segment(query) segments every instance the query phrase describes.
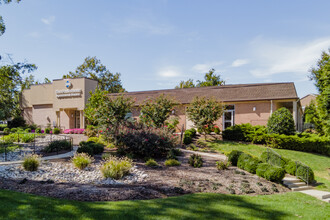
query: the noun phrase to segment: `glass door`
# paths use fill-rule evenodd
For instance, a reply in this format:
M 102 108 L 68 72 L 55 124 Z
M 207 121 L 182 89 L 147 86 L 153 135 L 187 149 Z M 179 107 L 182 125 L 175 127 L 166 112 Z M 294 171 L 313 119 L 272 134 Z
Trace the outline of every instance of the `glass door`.
M 223 130 L 224 130 L 229 127 L 234 125 L 234 110 L 225 110 L 225 112 L 223 114 Z

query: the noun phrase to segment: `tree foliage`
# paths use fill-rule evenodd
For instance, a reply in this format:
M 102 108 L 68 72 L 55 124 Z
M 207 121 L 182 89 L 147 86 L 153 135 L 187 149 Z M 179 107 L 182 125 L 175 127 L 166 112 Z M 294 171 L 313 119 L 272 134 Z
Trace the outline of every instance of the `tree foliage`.
M 33 71 L 37 68 L 34 64 L 20 63 L 16 63 L 18 64 L 1 66 L 0 69 L 0 120 L 4 120 L 8 118 L 13 117 L 20 115 L 19 98 L 21 90 L 26 87 L 25 82 L 22 77 L 25 72 L 29 73 Z
M 212 98 L 208 98 L 202 97 L 203 98 L 195 97 L 191 104 L 190 105 L 187 109 L 187 114 L 189 119 L 194 123 L 197 128 L 198 129 L 202 131 L 203 131 L 205 135 L 208 129 L 208 128 L 212 127 L 215 121 L 219 119 L 221 116 L 223 111 L 223 107 L 221 103 L 216 100 Z
M 89 57 L 85 58 L 84 63 L 76 68 L 75 72 L 69 72 L 69 74 L 63 76 L 63 78 L 71 78 L 88 77 L 97 81 L 98 81 L 98 87 L 102 90 L 103 90 L 107 91 L 111 93 L 116 93 L 123 92 L 125 91 L 122 85 L 120 78 L 120 73 L 116 73 L 114 74 L 109 71 L 101 62 L 100 60 L 95 57 Z
M 4 34 L 6 29 L 6 28 L 5 24 L 1 15 L 0 16 L 0 36 Z M 0 0 L 0 5 L 3 4 L 8 4 L 12 2 L 12 0 Z M 19 3 L 21 0 L 16 0 L 15 2 Z
M 295 132 L 295 127 L 293 117 L 291 113 L 287 108 L 283 107 L 274 112 L 270 117 L 268 120 L 267 127 L 268 134 L 269 133 L 282 134 L 289 135 L 293 135 Z
M 176 103 L 173 99 L 162 94 L 154 100 L 145 100 L 143 104 L 141 106 L 141 110 L 140 121 L 149 126 L 158 127 L 158 128 L 164 126 L 165 121 L 170 117 L 171 113 L 174 109 L 174 107 Z
M 322 128 L 321 124 L 322 124 L 319 117 L 317 110 L 317 108 L 316 104 L 314 100 L 313 99 L 309 105 L 305 107 L 304 114 L 304 122 L 306 123 L 310 123 L 314 125 L 317 132 L 322 133 Z
M 90 91 L 91 97 L 89 98 L 84 111 L 85 118 L 87 119 L 89 125 L 98 126 L 98 119 L 97 112 L 99 107 L 105 106 L 106 100 L 107 102 L 108 97 L 106 95 L 109 93 L 106 91 L 104 91 L 97 88 L 94 92 Z
M 200 81 L 199 79 L 195 85 L 192 78 L 186 81 L 181 81 L 178 86 L 175 87 L 175 89 L 184 88 L 202 87 L 215 86 L 220 86 L 225 84 L 225 82 L 221 77 L 220 75 L 215 74 L 215 69 L 210 69 L 208 73 L 205 73 L 204 77 L 204 81 Z
M 320 119 L 320 125 L 322 128 L 323 133 L 327 135 L 330 135 L 330 50 L 329 48 L 328 52 L 323 51 L 321 57 L 318 61 L 316 67 L 311 69 L 310 72 L 311 74 L 309 79 L 314 80 L 316 86 L 319 92 L 319 96 L 317 98 L 317 112 Z

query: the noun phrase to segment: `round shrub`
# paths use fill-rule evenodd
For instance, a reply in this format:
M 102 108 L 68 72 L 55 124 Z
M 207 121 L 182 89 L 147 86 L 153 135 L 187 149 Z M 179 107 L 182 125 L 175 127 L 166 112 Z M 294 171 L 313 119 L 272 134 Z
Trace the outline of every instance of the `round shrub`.
M 120 158 L 112 156 L 110 156 L 103 164 L 101 167 L 101 171 L 104 177 L 107 178 L 120 179 L 124 176 L 128 174 L 129 174 L 131 167 L 132 169 L 133 164 L 132 160 L 126 157 Z
M 76 167 L 81 170 L 85 168 L 91 164 L 93 160 L 88 154 L 82 153 L 77 153 L 79 154 L 75 154 L 71 161 L 74 165 Z
M 104 149 L 104 145 L 97 143 L 96 143 L 92 141 L 83 141 L 79 143 L 80 147 L 77 150 L 78 153 L 86 153 L 90 155 L 91 156 L 96 155 L 94 154 L 99 154 L 103 153 Z
M 20 137 L 20 141 L 24 143 L 29 143 L 34 141 L 34 135 L 32 134 L 25 134 L 21 136 Z
M 227 169 L 230 165 L 231 163 L 230 162 L 218 161 L 217 160 L 216 165 L 217 169 L 219 170 L 223 170 Z
M 45 128 L 45 133 L 48 134 L 50 133 L 51 129 L 52 128 L 47 128 L 49 127 Z
M 180 166 L 181 164 L 178 160 L 174 159 L 169 159 L 165 161 L 164 164 L 166 166 Z
M 60 134 L 60 129 L 58 128 L 54 128 L 53 130 L 53 134 Z
M 293 161 L 288 161 L 284 168 L 285 168 L 286 173 L 293 175 L 295 175 L 296 171 L 296 163 Z
M 42 133 L 42 132 L 41 128 L 37 128 L 35 131 L 35 133 Z
M 53 152 L 55 152 L 63 150 L 71 150 L 71 143 L 69 141 L 63 140 L 57 140 L 52 142 L 43 150 L 48 153 Z
M 309 183 L 313 183 L 315 179 L 314 178 L 314 173 L 312 169 L 311 169 L 307 166 L 300 163 L 298 163 L 298 166 L 296 172 L 296 176 L 301 179 L 305 181 L 308 180 Z
M 26 128 L 25 131 L 27 133 L 31 133 L 31 128 Z
M 189 135 L 185 134 L 183 139 L 183 143 L 186 145 L 190 145 L 188 144 L 192 143 L 192 139 L 191 135 Z
M 157 167 L 160 165 L 153 159 L 149 159 L 145 164 L 146 166 L 151 167 Z
M 283 179 L 285 175 L 285 171 L 284 169 L 279 167 L 272 166 L 268 168 L 264 174 L 264 177 L 268 180 L 274 182 L 281 182 L 282 178 Z
M 30 155 L 24 158 L 23 163 L 23 168 L 27 171 L 37 171 L 40 164 L 40 157 L 38 155 L 34 154 L 33 154 L 31 155 Z
M 260 163 L 257 168 L 256 173 L 258 176 L 262 177 L 266 176 L 264 175 L 268 168 L 269 169 L 271 166 L 273 166 L 267 163 Z
M 197 154 L 193 154 L 189 157 L 188 161 L 189 165 L 190 165 L 195 168 L 199 168 L 203 166 L 203 160 L 201 156 Z
M 283 107 L 273 113 L 269 119 L 268 118 L 267 129 L 268 133 L 282 134 L 289 135 L 293 135 L 295 132 L 295 126 L 292 114 L 291 113 L 287 108 Z
M 193 128 L 189 129 L 190 132 L 192 137 L 195 137 L 197 132 L 195 128 Z
M 11 127 L 10 132 L 13 133 L 17 132 L 18 129 L 16 128 L 12 128 Z
M 95 155 L 94 154 L 92 147 L 89 145 L 83 145 L 79 147 L 78 146 L 77 153 L 85 153 L 91 156 Z
M 228 156 L 228 160 L 233 166 L 237 166 L 238 159 L 241 154 L 243 153 L 242 151 L 234 150 L 233 151 L 232 150 Z
M 4 128 L 4 134 L 6 134 L 6 135 L 10 133 L 10 128 Z
M 237 164 L 238 167 L 247 171 L 253 174 L 257 173 L 256 172 L 257 167 L 260 162 L 259 159 L 255 158 L 248 154 L 247 154 L 244 153 L 239 156 Z

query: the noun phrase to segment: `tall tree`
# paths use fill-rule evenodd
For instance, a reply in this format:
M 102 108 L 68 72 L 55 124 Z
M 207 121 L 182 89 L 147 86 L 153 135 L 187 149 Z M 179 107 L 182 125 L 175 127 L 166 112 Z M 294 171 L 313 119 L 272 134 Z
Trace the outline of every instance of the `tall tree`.
M 108 92 L 97 88 L 93 94 L 90 90 L 91 97 L 89 98 L 84 111 L 85 118 L 87 119 L 89 125 L 98 126 L 99 121 L 98 120 L 98 113 L 100 107 L 105 106 L 105 104 L 108 98 L 107 95 Z
M 75 72 L 69 72 L 69 74 L 63 76 L 63 78 L 69 78 L 88 77 L 98 81 L 98 85 L 101 90 L 103 90 L 107 91 L 111 93 L 116 93 L 123 92 L 125 91 L 122 85 L 120 78 L 120 73 L 116 73 L 114 74 L 109 71 L 101 62 L 100 60 L 95 57 L 89 57 L 85 58 L 84 63 L 76 68 Z
M 310 71 L 310 79 L 313 80 L 319 92 L 319 96 L 317 98 L 317 111 L 321 124 L 323 133 L 330 136 L 330 49 L 328 49 L 328 52 L 324 51 L 322 52 L 321 57 L 318 61 L 316 67 L 312 68 Z
M 5 24 L 1 15 L 0 16 L 0 36 L 3 35 L 6 29 L 6 28 Z M 4 4 L 8 4 L 12 2 L 12 0 L 0 0 L 0 5 L 4 3 Z M 16 0 L 17 4 L 18 3 L 22 0 Z
M 310 123 L 314 125 L 317 132 L 322 133 L 322 128 L 321 124 L 322 124 L 319 118 L 318 111 L 317 113 L 317 108 L 316 104 L 314 100 L 313 99 L 309 105 L 305 107 L 304 114 L 304 122 L 306 123 Z
M 186 81 L 181 81 L 179 85 L 175 87 L 175 89 L 188 88 L 196 87 L 195 86 L 193 80 L 194 79 L 190 79 Z
M 196 81 L 198 82 L 197 87 L 201 87 L 214 86 L 220 86 L 225 84 L 225 81 L 220 78 L 220 75 L 216 75 L 215 73 L 215 69 L 210 69 L 208 73 L 206 73 L 204 77 L 204 81 Z
M 26 72 L 30 72 L 34 71 L 37 67 L 33 64 L 22 63 L 18 63 L 14 65 L 6 65 L 0 67 L 0 120 L 4 120 L 10 117 L 18 116 L 20 114 L 19 99 L 20 93 L 23 87 L 26 87 L 25 82 L 26 81 L 22 79 L 22 75 Z

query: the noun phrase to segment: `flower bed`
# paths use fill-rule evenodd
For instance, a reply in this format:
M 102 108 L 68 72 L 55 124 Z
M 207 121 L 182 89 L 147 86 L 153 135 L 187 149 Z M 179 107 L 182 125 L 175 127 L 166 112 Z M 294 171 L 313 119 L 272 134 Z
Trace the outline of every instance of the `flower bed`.
M 85 130 L 86 129 L 75 128 L 73 129 L 67 129 L 62 132 L 65 134 L 83 134 Z

